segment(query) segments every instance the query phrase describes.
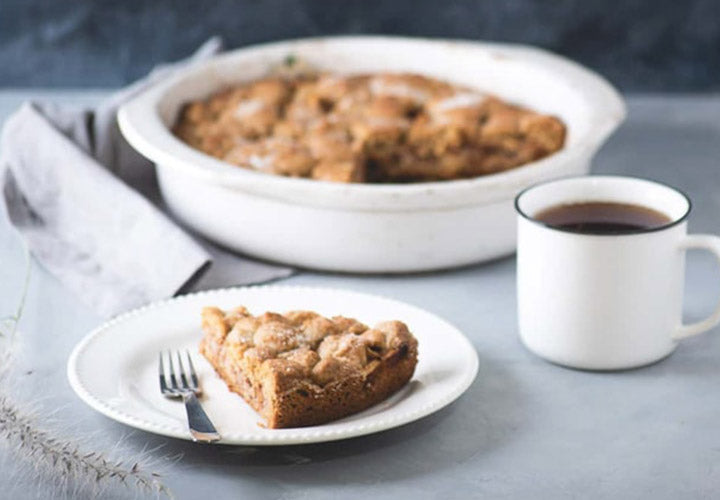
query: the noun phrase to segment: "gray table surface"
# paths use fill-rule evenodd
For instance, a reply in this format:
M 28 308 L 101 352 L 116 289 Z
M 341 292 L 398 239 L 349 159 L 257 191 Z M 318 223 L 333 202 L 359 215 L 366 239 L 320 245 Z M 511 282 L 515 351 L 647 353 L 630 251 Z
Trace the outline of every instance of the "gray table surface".
M 471 340 L 480 356 L 480 374 L 465 395 L 451 406 L 415 423 L 372 436 L 333 443 L 276 448 L 205 447 L 135 431 L 93 412 L 72 393 L 65 376 L 65 362 L 73 346 L 100 321 L 37 264 L 33 264 L 25 312 L 20 327 L 19 391 L 31 399 L 40 398 L 42 407 L 53 411 L 59 426 L 93 432 L 92 446 L 108 449 L 123 437 L 129 451 L 162 446 L 156 455 L 184 455 L 180 461 L 167 467 L 165 481 L 178 498 L 281 498 L 285 499 L 386 498 L 682 498 L 717 497 L 720 486 L 720 374 L 720 334 L 719 330 L 684 341 L 672 356 L 653 366 L 620 373 L 590 373 L 565 369 L 542 361 L 525 350 L 518 341 L 515 310 L 514 259 L 507 258 L 480 265 L 440 273 L 386 277 L 302 273 L 285 281 L 289 284 L 333 286 L 386 295 L 423 307 L 454 322 Z M 600 152 L 595 161 L 594 172 L 631 174 L 661 180 L 684 190 L 694 200 L 690 231 L 720 233 L 720 96 L 630 96 L 628 121 Z M 692 254 L 689 259 L 685 309 L 687 321 L 707 315 L 720 295 L 720 272 L 708 256 Z M 14 310 L 26 269 L 21 243 L 4 218 L 0 217 L 0 316 Z M 96 101 L 104 92 L 0 91 L 0 120 L 25 98 L 35 96 L 82 104 Z M 51 496 L 50 488 L 17 474 L 11 457 L 0 468 L 0 497 Z M 10 454 L 0 446 L 0 456 Z

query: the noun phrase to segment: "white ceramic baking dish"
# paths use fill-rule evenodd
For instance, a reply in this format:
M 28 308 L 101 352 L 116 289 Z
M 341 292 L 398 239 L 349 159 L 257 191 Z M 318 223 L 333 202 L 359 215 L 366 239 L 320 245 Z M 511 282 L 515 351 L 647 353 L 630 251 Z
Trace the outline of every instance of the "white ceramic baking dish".
M 403 272 L 433 270 L 488 260 L 514 251 L 516 240 L 512 200 L 519 191 L 533 183 L 555 177 L 588 173 L 593 154 L 626 116 L 622 98 L 604 79 L 571 61 L 535 48 L 491 43 L 366 36 L 322 38 L 280 42 L 236 50 L 190 68 L 148 90 L 121 108 L 119 115 L 120 128 L 133 147 L 156 164 L 160 188 L 168 207 L 181 221 L 217 243 L 249 255 L 315 269 L 351 272 Z M 565 149 L 551 156 L 508 172 L 468 180 L 390 185 L 341 184 L 269 175 L 233 166 L 194 150 L 173 136 L 169 130 L 184 102 L 204 97 L 231 84 L 260 78 L 291 54 L 322 70 L 344 73 L 371 72 L 414 72 L 483 90 L 539 111 L 557 115 L 567 124 L 569 133 Z

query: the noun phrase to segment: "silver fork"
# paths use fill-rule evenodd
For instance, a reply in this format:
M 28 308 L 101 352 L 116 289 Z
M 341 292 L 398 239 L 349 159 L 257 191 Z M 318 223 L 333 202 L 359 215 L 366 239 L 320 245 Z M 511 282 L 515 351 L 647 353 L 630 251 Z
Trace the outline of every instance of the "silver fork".
M 209 443 L 220 440 L 220 435 L 201 406 L 197 397 L 202 393 L 197 375 L 188 350 L 186 353 L 189 370 L 189 378 L 182 362 L 180 352 L 175 352 L 177 362 L 173 364 L 172 353 L 168 349 L 167 354 L 168 378 L 162 351 L 159 355 L 159 379 L 161 392 L 165 397 L 174 399 L 182 398 L 185 405 L 190 433 L 193 441 Z M 175 364 L 178 366 L 180 384 L 176 375 Z

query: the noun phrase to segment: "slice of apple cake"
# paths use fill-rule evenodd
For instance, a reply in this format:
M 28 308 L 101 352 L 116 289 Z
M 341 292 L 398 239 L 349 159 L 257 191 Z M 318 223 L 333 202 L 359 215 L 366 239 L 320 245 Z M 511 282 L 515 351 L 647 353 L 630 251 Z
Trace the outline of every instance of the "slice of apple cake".
M 321 424 L 361 411 L 385 399 L 402 387 L 411 379 L 417 363 L 418 343 L 405 324 L 399 321 L 382 322 L 371 328 L 353 319 L 339 316 L 327 318 L 311 311 L 292 311 L 283 315 L 271 312 L 254 317 L 244 306 L 225 311 L 215 307 L 206 307 L 202 313 L 202 328 L 205 335 L 200 345 L 200 351 L 209 361 L 231 391 L 236 392 L 265 419 L 265 425 L 270 428 L 300 427 Z

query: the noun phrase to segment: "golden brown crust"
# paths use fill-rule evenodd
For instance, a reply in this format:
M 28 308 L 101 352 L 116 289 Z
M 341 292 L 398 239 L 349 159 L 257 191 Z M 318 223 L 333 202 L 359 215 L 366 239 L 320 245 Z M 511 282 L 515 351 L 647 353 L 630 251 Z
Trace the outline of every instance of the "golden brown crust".
M 200 343 L 200 351 L 210 362 L 231 391 L 238 393 L 263 417 L 270 428 L 296 427 L 320 424 L 358 412 L 382 401 L 406 384 L 412 376 L 417 362 L 417 341 L 404 323 L 397 321 L 382 322 L 371 328 L 353 319 L 344 317 L 326 318 L 309 311 L 293 311 L 283 315 L 269 312 L 255 318 L 243 306 L 229 311 L 207 306 L 202 312 L 202 326 L 205 336 Z
M 508 170 L 549 155 L 563 148 L 566 132 L 564 124 L 557 118 L 541 114 L 476 91 L 418 75 L 382 73 L 365 75 L 343 76 L 325 74 L 292 78 L 274 77 L 243 84 L 217 93 L 202 101 L 191 102 L 184 107 L 174 128 L 174 133 L 191 146 L 238 166 L 274 174 L 337 182 L 412 182 L 468 178 Z

